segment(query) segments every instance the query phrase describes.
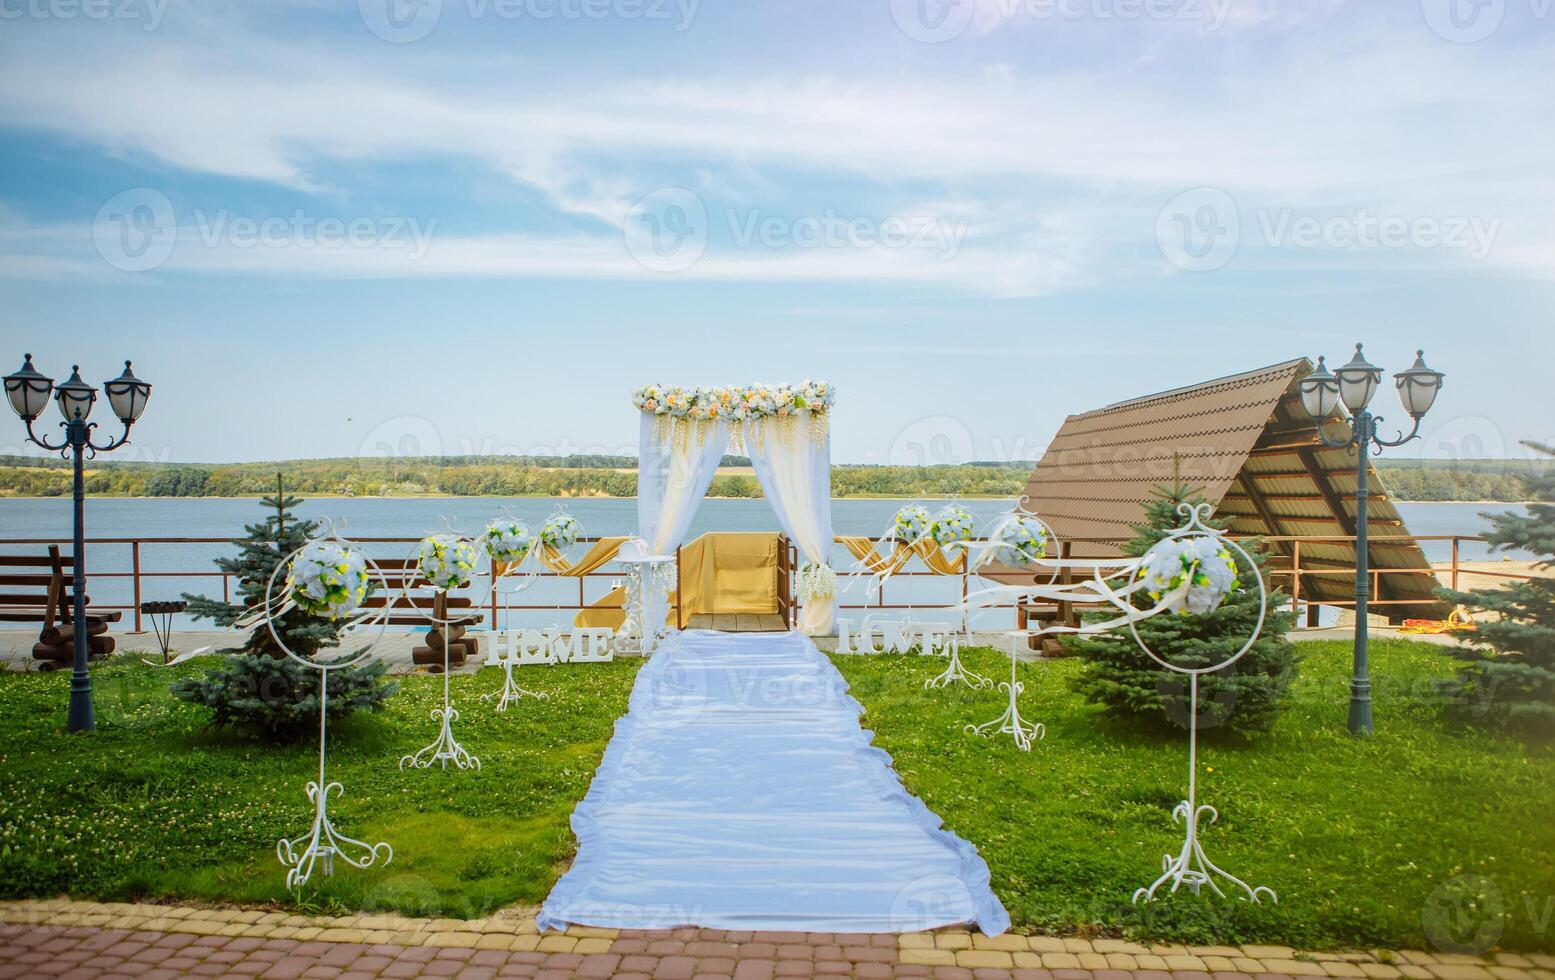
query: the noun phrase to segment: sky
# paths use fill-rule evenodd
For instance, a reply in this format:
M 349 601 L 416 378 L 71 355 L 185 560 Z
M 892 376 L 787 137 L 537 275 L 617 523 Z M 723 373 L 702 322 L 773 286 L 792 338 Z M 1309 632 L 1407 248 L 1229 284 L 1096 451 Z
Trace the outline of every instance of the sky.
M 1068 413 L 1303 356 L 1347 360 L 1357 341 L 1389 372 L 1407 368 L 1417 347 L 1448 379 L 1419 439 L 1392 456 L 1522 457 L 1521 439 L 1555 440 L 1549 393 L 1555 305 L 1555 14 L 1547 0 L 355 0 L 0 0 L 0 371 L 13 371 L 25 351 L 58 380 L 78 361 L 93 384 L 116 375 L 125 357 L 156 388 L 124 459 L 220 461 L 389 454 L 634 452 L 637 427 L 628 394 L 639 385 L 829 380 L 839 392 L 831 429 L 835 461 L 913 464 L 1036 458 Z M 20 424 L 0 422 L 0 452 L 23 452 Z M 1377 408 L 1395 428 L 1405 417 L 1388 389 Z

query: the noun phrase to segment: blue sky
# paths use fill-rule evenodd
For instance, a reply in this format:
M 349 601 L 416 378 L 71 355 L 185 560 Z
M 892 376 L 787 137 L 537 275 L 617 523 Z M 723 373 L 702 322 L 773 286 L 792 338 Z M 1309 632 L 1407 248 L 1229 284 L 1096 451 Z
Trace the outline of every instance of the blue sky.
M 1309 354 L 1344 360 L 1356 339 L 1390 371 L 1406 367 L 1418 345 L 1449 382 L 1411 455 L 1519 455 L 1518 440 L 1555 438 L 1548 396 L 1555 289 L 1555 22 L 1549 0 L 854 0 L 785 4 L 702 0 L 304 0 L 259 4 L 217 0 L 0 0 L 0 369 L 28 350 L 57 378 L 79 359 L 91 381 L 111 377 L 125 356 L 157 387 L 136 442 L 142 458 L 213 461 L 387 452 L 632 452 L 637 428 L 626 394 L 644 381 L 717 384 L 824 377 L 840 389 L 832 442 L 838 461 L 908 462 L 1035 457 L 1068 412 Z M 19 448 L 15 425 L 0 430 L 0 452 Z

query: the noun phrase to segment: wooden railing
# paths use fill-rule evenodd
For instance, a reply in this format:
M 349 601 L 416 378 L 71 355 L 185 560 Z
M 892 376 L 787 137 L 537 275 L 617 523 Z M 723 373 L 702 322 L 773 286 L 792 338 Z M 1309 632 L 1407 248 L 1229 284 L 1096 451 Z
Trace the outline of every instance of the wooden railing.
M 219 579 L 222 600 L 232 601 L 235 577 L 207 563 L 201 568 L 169 568 L 147 561 L 147 550 L 162 546 L 180 545 L 231 546 L 231 539 L 219 537 L 100 537 L 86 539 L 88 578 L 130 582 L 128 602 L 93 601 L 93 608 L 130 613 L 136 633 L 143 630 L 141 607 L 143 601 L 175 597 L 155 594 L 157 584 L 169 579 Z M 1446 542 L 1451 556 L 1441 569 L 1386 567 L 1372 568 L 1373 607 L 1431 604 L 1435 599 L 1382 599 L 1382 582 L 1397 576 L 1440 575 L 1448 587 L 1458 588 L 1464 574 L 1509 580 L 1530 579 L 1528 572 L 1463 568 L 1463 545 L 1485 543 L 1484 537 L 1473 535 L 1422 535 L 1373 538 L 1373 543 Z M 1353 568 L 1303 563 L 1303 546 L 1356 542 L 1353 536 L 1264 536 L 1271 552 L 1270 584 L 1284 589 L 1294 610 L 1307 603 L 1312 578 L 1341 576 L 1348 582 L 1354 575 Z M 969 575 L 940 576 L 912 562 L 890 580 L 957 579 L 954 599 L 940 603 L 902 601 L 889 582 L 869 601 L 841 601 L 838 607 L 844 610 L 875 610 L 951 608 L 964 599 L 972 587 Z M 484 610 L 494 627 L 504 611 L 578 610 L 590 604 L 587 586 L 590 579 L 623 579 L 625 574 L 608 566 L 576 578 L 576 601 L 546 602 L 516 602 L 493 589 Z M 41 549 L 49 545 L 71 546 L 67 537 L 0 538 L 0 549 Z M 370 548 L 402 545 L 406 554 L 420 537 L 358 537 L 353 540 Z M 94 560 L 93 550 L 102 546 L 128 547 L 128 562 L 104 566 L 100 550 Z M 1116 548 L 1122 540 L 1097 538 L 1063 541 L 1063 554 L 1071 554 L 1077 544 Z M 834 554 L 834 565 L 843 578 L 851 559 Z M 1324 598 L 1317 605 L 1353 606 L 1353 600 Z M 545 568 L 539 575 L 547 579 L 565 578 Z M 579 537 L 580 543 L 591 544 L 599 538 Z M 1074 610 L 1059 610 L 1066 619 Z

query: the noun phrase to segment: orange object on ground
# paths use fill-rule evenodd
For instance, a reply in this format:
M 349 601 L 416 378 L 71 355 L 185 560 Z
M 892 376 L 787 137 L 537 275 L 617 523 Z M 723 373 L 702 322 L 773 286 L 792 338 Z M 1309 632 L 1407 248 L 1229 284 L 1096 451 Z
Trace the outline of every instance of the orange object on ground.
M 1451 612 L 1447 620 L 1405 619 L 1400 633 L 1419 634 L 1442 634 L 1456 632 L 1471 632 L 1477 629 L 1464 607 L 1460 606 Z

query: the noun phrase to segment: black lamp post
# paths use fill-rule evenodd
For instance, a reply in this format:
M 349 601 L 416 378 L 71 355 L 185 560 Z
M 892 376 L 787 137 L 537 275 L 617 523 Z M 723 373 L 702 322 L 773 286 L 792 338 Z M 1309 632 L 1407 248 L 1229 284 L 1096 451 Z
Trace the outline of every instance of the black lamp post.
M 1421 420 L 1434 402 L 1445 375 L 1426 367 L 1421 350 L 1411 368 L 1395 375 L 1395 384 L 1404 408 L 1414 421 L 1411 431 L 1388 441 L 1377 434 L 1382 419 L 1371 414 L 1368 406 L 1382 379 L 1382 369 L 1366 361 L 1359 343 L 1352 361 L 1331 373 L 1320 356 L 1316 370 L 1300 381 L 1300 394 L 1306 411 L 1317 421 L 1320 439 L 1328 447 L 1354 449 L 1357 455 L 1356 488 L 1356 575 L 1355 586 L 1356 614 L 1354 658 L 1348 726 L 1353 734 L 1372 734 L 1373 724 L 1368 667 L 1369 568 L 1368 543 L 1368 454 L 1404 444 L 1418 437 Z M 1348 439 L 1332 440 L 1322 428 L 1341 401 L 1351 414 L 1351 431 Z
M 130 430 L 141 415 L 149 397 L 151 385 L 134 377 L 128 360 L 121 376 L 103 384 L 110 406 L 125 428 L 120 438 L 101 445 L 93 442 L 92 433 L 97 425 L 86 421 L 97 399 L 97 391 L 81 379 L 77 365 L 67 381 L 57 386 L 34 368 L 28 353 L 20 370 L 4 378 L 5 391 L 13 409 L 26 425 L 28 442 L 73 460 L 73 502 L 72 609 L 74 649 L 68 721 L 68 732 L 89 731 L 95 727 L 88 664 L 88 640 L 86 614 L 84 535 L 84 458 L 118 448 L 127 442 Z M 33 424 L 44 410 L 52 393 L 65 422 L 60 423 L 65 430 L 64 442 L 53 444 L 33 433 Z

